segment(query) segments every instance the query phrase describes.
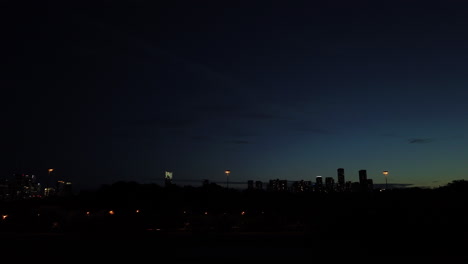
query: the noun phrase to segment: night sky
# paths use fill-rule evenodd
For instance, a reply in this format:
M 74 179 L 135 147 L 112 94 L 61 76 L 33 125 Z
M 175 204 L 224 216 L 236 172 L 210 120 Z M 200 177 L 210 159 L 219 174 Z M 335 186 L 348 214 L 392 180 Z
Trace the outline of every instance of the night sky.
M 134 181 L 142 183 L 162 183 L 165 171 L 173 171 L 174 184 L 199 186 L 204 178 L 224 186 L 226 180 L 225 169 L 231 170 L 229 182 L 233 184 L 276 179 L 315 181 L 316 176 L 337 178 L 337 168 L 344 168 L 346 181 L 358 181 L 358 171 L 364 169 L 376 185 L 386 183 L 382 171 L 389 170 L 388 183 L 422 187 L 437 187 L 457 179 L 467 179 L 468 133 L 468 4 L 464 1 L 168 1 L 95 1 L 86 4 L 70 1 L 39 1 L 35 2 L 3 1 L 1 5 L 2 95 L 1 179 L 17 173 L 35 174 L 44 180 L 48 168 L 54 168 L 55 177 L 71 181 L 75 189 L 92 188 L 118 181 Z

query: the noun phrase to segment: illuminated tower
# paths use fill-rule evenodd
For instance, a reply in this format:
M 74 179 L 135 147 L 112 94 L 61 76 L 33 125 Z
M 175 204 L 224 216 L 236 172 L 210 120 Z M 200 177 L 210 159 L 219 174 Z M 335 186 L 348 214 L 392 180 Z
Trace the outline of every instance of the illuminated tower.
M 51 182 L 53 175 L 54 170 L 53 168 L 49 168 L 48 171 L 47 186 L 44 190 L 44 196 L 50 196 L 54 195 L 55 191 L 55 190 L 52 186 Z M 53 182 L 56 182 L 54 179 Z

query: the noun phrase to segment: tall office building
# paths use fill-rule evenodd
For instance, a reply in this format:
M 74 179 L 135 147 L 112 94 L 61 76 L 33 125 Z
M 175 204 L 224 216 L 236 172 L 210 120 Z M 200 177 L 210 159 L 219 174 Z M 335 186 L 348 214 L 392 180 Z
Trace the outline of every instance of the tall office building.
M 367 179 L 367 190 L 372 191 L 373 189 L 373 180 L 371 179 Z
M 292 183 L 291 190 L 293 192 L 305 192 L 310 191 L 310 189 L 312 185 L 311 181 L 307 181 L 301 180 L 300 181 L 296 181 Z
M 337 187 L 338 191 L 344 191 L 345 189 L 345 183 L 344 168 L 338 168 L 337 171 L 337 180 L 338 178 Z
M 253 190 L 254 188 L 254 181 L 252 180 L 248 180 L 247 183 L 247 189 L 249 190 Z
M 367 174 L 366 170 L 362 169 L 363 170 L 359 170 L 359 181 L 361 184 L 366 183 L 367 183 Z
M 363 170 L 359 170 L 359 182 L 360 188 L 362 191 L 366 191 L 367 190 L 368 182 L 367 178 L 367 174 L 366 170 L 362 169 Z
M 316 176 L 315 186 L 314 190 L 315 188 L 315 191 L 320 192 L 323 190 L 323 181 L 322 176 Z
M 326 177 L 325 180 L 325 190 L 328 192 L 332 192 L 334 191 L 335 183 L 333 177 Z
M 35 175 L 23 174 L 14 174 L 15 178 L 15 181 L 11 182 L 10 189 L 9 187 L 11 197 L 18 199 L 25 199 L 40 196 L 41 188 L 40 183 L 37 183 L 37 179 Z
M 259 190 L 262 190 L 263 188 L 263 186 L 262 181 L 255 181 L 255 188 Z
M 272 178 L 269 182 L 268 189 L 271 191 L 287 191 L 288 186 L 287 184 L 287 180 L 273 179 Z

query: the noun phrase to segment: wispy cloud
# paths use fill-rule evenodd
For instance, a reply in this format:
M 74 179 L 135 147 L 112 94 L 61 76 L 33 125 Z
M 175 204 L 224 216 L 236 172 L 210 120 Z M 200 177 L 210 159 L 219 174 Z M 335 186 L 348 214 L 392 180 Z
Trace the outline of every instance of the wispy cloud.
M 435 141 L 431 138 L 412 138 L 408 140 L 410 144 L 420 144 L 429 143 L 433 141 Z

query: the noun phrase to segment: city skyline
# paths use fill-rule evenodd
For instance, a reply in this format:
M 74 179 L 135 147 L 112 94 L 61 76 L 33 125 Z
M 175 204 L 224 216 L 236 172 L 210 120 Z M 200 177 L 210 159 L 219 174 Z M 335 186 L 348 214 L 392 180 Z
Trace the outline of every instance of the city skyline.
M 241 190 L 248 189 L 250 181 L 254 185 L 250 186 L 256 189 L 267 189 L 276 181 L 280 181 L 285 183 L 285 187 L 289 189 L 298 184 L 306 182 L 311 184 L 311 189 L 317 185 L 325 186 L 327 180 L 332 180 L 332 184 L 334 191 L 344 191 L 345 185 L 349 192 L 351 188 L 351 184 L 369 180 L 372 187 L 371 189 L 383 190 L 390 189 L 397 189 L 409 187 L 415 187 L 410 184 L 406 184 L 387 182 L 389 171 L 382 171 L 382 174 L 385 178 L 385 183 L 375 183 L 374 178 L 368 177 L 366 169 L 359 169 L 357 177 L 347 178 L 345 172 L 345 168 L 336 168 L 336 176 L 326 176 L 318 175 L 307 178 L 297 179 L 273 178 L 265 180 L 251 179 L 244 181 L 229 180 L 231 170 L 225 170 L 226 181 L 217 181 L 208 178 L 200 179 L 182 179 L 174 177 L 174 171 L 164 171 L 162 178 L 143 181 L 131 180 L 126 182 L 134 182 L 140 184 L 155 184 L 160 186 L 175 185 L 182 187 L 199 187 L 209 183 L 218 185 L 225 188 L 229 188 Z M 68 179 L 62 176 L 56 174 L 55 169 L 49 167 L 47 176 L 40 177 L 36 174 L 32 173 L 17 173 L 4 177 L 0 177 L 0 180 L 6 183 L 10 182 L 12 183 L 25 181 L 39 185 L 31 188 L 37 192 L 47 192 L 46 189 L 52 188 L 52 194 L 59 185 L 67 185 L 71 188 L 76 185 L 73 191 L 76 194 L 82 191 L 87 191 L 96 190 L 106 185 L 111 185 L 120 182 L 125 182 L 125 180 L 118 180 L 114 182 L 105 183 L 101 183 L 94 186 L 83 187 L 79 182 L 72 182 Z M 264 186 L 259 188 L 257 185 Z
M 251 180 L 285 179 L 290 181 L 312 179 L 318 175 L 336 177 L 336 168 L 345 168 L 346 178 L 358 181 L 360 169 L 365 169 L 376 184 L 431 188 L 467 178 L 468 140 L 467 106 L 468 92 L 466 35 L 468 4 L 457 1 L 401 1 L 381 2 L 369 1 L 324 3 L 305 1 L 291 3 L 282 1 L 246 3 L 224 1 L 156 3 L 152 1 L 113 3 L 98 0 L 88 7 L 50 1 L 23 5 L 7 1 L 1 11 L 1 21 L 6 27 L 1 45 L 5 53 L 1 82 L 4 92 L 1 101 L 5 135 L 1 138 L 0 179 L 20 172 L 46 177 L 49 168 L 54 168 L 56 175 L 74 183 L 77 189 L 93 188 L 119 181 L 149 182 L 163 179 L 165 171 L 173 171 L 175 178 L 199 183 L 204 179 L 229 184 Z M 231 171 L 227 179 L 225 170 Z
M 34 261 L 41 252 L 54 247 L 57 257 L 64 258 L 75 255 L 86 261 L 90 254 L 107 259 L 120 259 L 124 256 L 145 260 L 159 256 L 176 263 L 194 263 L 225 260 L 234 263 L 274 261 L 281 257 L 288 261 L 295 259 L 302 261 L 316 252 L 337 253 L 337 248 L 342 256 L 364 256 L 401 257 L 413 256 L 421 260 L 425 257 L 442 260 L 463 258 L 466 246 L 466 236 L 465 227 L 468 181 L 456 181 L 444 187 L 430 190 L 414 188 L 385 191 L 364 189 L 358 188 L 350 192 L 326 192 L 331 177 L 325 178 L 323 189 L 307 189 L 308 184 L 295 185 L 291 192 L 284 192 L 285 181 L 278 181 L 265 191 L 236 191 L 208 183 L 200 188 L 179 188 L 170 184 L 163 187 L 152 184 L 140 184 L 133 182 L 119 182 L 102 188 L 73 195 L 65 189 L 50 196 L 28 196 L 30 188 L 24 188 L 34 177 L 19 177 L 14 185 L 8 186 L 0 183 L 0 233 L 7 242 L 5 257 L 15 257 L 27 251 L 24 257 Z M 367 179 L 366 171 L 360 170 L 361 180 Z M 172 173 L 167 173 L 168 179 L 172 179 Z M 392 247 L 392 251 L 382 250 L 382 246 L 386 249 Z

